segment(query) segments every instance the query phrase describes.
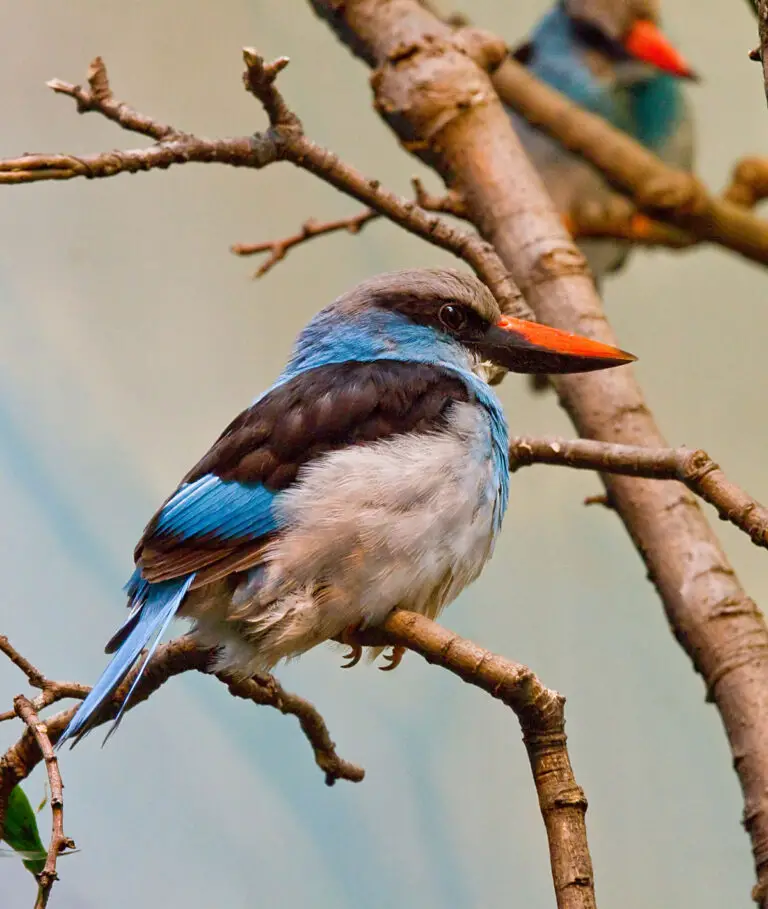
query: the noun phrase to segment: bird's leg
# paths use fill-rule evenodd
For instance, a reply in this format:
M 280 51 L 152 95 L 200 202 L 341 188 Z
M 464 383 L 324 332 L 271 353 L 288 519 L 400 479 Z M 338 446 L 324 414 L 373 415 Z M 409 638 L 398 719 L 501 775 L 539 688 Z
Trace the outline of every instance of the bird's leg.
M 384 654 L 383 659 L 389 664 L 384 666 L 379 666 L 380 671 L 391 671 L 397 668 L 401 662 L 406 651 L 405 647 L 398 645 L 394 645 L 390 654 Z
M 360 629 L 360 624 L 352 624 L 342 631 L 338 638 L 339 642 L 349 647 L 349 651 L 343 655 L 344 662 L 341 668 L 346 669 L 356 666 L 359 662 L 363 653 L 363 648 L 357 638 L 357 634 Z

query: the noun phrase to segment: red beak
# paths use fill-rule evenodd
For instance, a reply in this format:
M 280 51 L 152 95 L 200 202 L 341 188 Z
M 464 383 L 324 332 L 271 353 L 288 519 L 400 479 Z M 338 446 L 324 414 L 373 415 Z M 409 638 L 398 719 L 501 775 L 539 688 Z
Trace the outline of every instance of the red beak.
M 635 356 L 612 346 L 548 326 L 503 315 L 495 326 L 491 326 L 476 343 L 481 352 L 495 362 L 513 372 L 550 374 L 577 373 L 598 370 L 626 364 L 636 360 Z
M 697 76 L 685 59 L 654 23 L 649 20 L 637 20 L 624 41 L 624 47 L 628 54 L 636 59 L 654 66 L 660 70 L 682 78 L 697 80 Z

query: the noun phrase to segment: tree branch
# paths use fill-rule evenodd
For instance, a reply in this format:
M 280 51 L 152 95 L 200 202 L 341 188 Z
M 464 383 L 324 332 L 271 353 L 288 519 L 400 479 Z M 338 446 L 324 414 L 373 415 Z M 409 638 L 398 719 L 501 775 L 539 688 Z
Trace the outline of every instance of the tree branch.
M 13 184 L 81 177 L 101 178 L 194 162 L 210 162 L 259 169 L 280 160 L 287 161 L 311 173 L 412 233 L 452 253 L 467 262 L 492 291 L 505 312 L 525 317 L 532 317 L 519 291 L 509 279 L 507 271 L 490 245 L 475 234 L 462 232 L 437 215 L 428 213 L 418 205 L 383 188 L 378 180 L 367 177 L 342 162 L 336 155 L 308 139 L 297 116 L 290 110 L 275 84 L 276 77 L 289 61 L 286 57 L 268 64 L 252 49 L 245 49 L 244 85 L 262 104 L 270 119 L 270 130 L 245 137 L 212 140 L 186 133 L 148 117 L 113 98 L 103 60 L 96 58 L 89 69 L 89 89 L 56 80 L 49 84 L 56 92 L 74 97 L 80 111 L 96 111 L 129 131 L 139 132 L 160 140 L 147 148 L 83 156 L 34 154 L 0 161 L 0 184 Z
M 502 100 L 532 123 L 554 137 L 569 150 L 580 155 L 596 167 L 619 189 L 626 193 L 640 210 L 694 236 L 700 241 L 717 243 L 753 261 L 768 265 L 768 223 L 729 199 L 710 194 L 698 178 L 691 174 L 671 167 L 629 136 L 598 116 L 585 111 L 556 90 L 541 82 L 513 59 L 507 59 L 493 75 L 493 82 Z
M 492 242 L 541 321 L 616 344 L 582 256 L 566 235 L 557 212 L 522 149 L 486 73 L 474 62 L 480 56 L 466 51 L 466 38 L 438 20 L 416 0 L 310 0 L 311 6 L 358 56 L 376 68 L 372 80 L 376 107 L 405 145 L 437 169 L 464 197 L 471 221 Z M 754 897 L 765 908 L 768 904 L 768 630 L 753 602 L 747 596 L 695 500 L 673 483 L 601 474 L 610 499 L 627 528 L 662 599 L 670 626 L 702 677 L 723 719 L 745 800 L 744 822 L 751 838 L 758 881 Z M 634 200 L 683 229 L 711 239 L 728 240 L 761 260 L 768 257 L 768 226 L 730 203 L 712 201 L 695 178 L 659 169 L 658 161 L 598 119 L 579 110 L 510 61 L 496 71 L 493 82 L 518 109 L 610 174 L 621 188 L 642 195 Z M 558 377 L 555 386 L 581 437 L 657 449 L 667 447 L 629 367 L 581 376 Z
M 583 791 L 576 783 L 567 750 L 564 709 L 565 698 L 545 686 L 529 668 L 491 653 L 422 616 L 415 613 L 399 610 L 392 613 L 380 628 L 367 630 L 361 633 L 361 642 L 373 646 L 400 646 L 418 653 L 428 662 L 448 670 L 466 682 L 480 688 L 512 709 L 520 723 L 549 843 L 551 865 L 558 907 L 595 907 L 592 865 L 588 847 L 585 818 L 587 801 Z
M 22 695 L 17 695 L 14 699 L 15 712 L 27 725 L 45 762 L 51 793 L 50 801 L 52 818 L 52 830 L 50 843 L 44 868 L 37 877 L 39 886 L 35 909 L 43 909 L 47 906 L 52 886 L 57 879 L 56 866 L 58 856 L 66 850 L 76 848 L 73 840 L 65 836 L 63 825 L 63 786 L 57 758 L 48 734 L 46 724 L 41 722 L 30 701 Z
M 550 464 L 656 480 L 677 480 L 686 485 L 691 491 L 716 508 L 721 519 L 730 522 L 750 536 L 755 545 L 768 548 L 768 510 L 727 478 L 719 466 L 706 452 L 683 447 L 651 449 L 634 445 L 613 444 L 585 439 L 567 440 L 518 437 L 510 444 L 510 468 L 513 472 L 522 467 L 533 464 Z
M 212 673 L 237 697 L 274 708 L 284 714 L 295 716 L 314 753 L 315 761 L 325 775 L 326 785 L 333 785 L 339 778 L 358 783 L 364 776 L 363 769 L 343 759 L 338 755 L 323 718 L 310 702 L 284 690 L 277 680 L 267 675 L 245 681 L 225 672 Z M 127 709 L 133 709 L 155 692 L 171 677 L 192 670 L 210 675 L 215 651 L 201 647 L 189 636 L 184 636 L 159 647 L 147 665 Z M 0 839 L 3 831 L 7 800 L 12 789 L 27 777 L 45 755 L 35 731 L 30 727 L 0 759 Z M 138 672 L 137 666 L 120 685 L 96 720 L 95 725 L 100 725 L 114 719 Z M 74 707 L 57 713 L 44 722 L 47 737 L 51 744 L 56 743 L 78 708 Z M 67 696 L 85 697 L 90 690 L 90 686 L 47 682 L 47 686 L 57 686 L 70 692 Z M 33 703 L 23 699 L 24 703 L 34 711 Z M 26 661 L 20 658 L 35 673 L 39 672 Z
M 306 220 L 297 233 L 281 239 L 251 244 L 235 244 L 230 248 L 233 253 L 240 256 L 248 256 L 265 252 L 270 254 L 254 274 L 254 278 L 262 277 L 284 258 L 291 249 L 314 238 L 339 231 L 345 231 L 356 236 L 370 222 L 381 217 L 379 213 L 367 207 L 353 216 L 322 222 L 312 219 Z M 463 201 L 457 193 L 449 192 L 442 196 L 436 196 L 428 193 L 418 178 L 412 178 L 412 184 L 414 188 L 416 204 L 426 211 L 445 213 L 460 217 L 466 215 Z
M 427 662 L 443 667 L 509 706 L 519 719 L 549 839 L 554 871 L 566 906 L 594 904 L 591 863 L 586 842 L 585 815 L 587 804 L 583 791 L 576 784 L 567 751 L 564 724 L 564 697 L 545 687 L 529 668 L 493 654 L 415 613 L 397 610 L 378 628 L 359 633 L 361 643 L 372 646 L 399 646 L 418 652 Z M 341 778 L 359 782 L 364 771 L 338 757 L 324 722 L 311 703 L 286 692 L 271 675 L 243 680 L 221 671 L 213 674 L 226 685 L 233 696 L 268 705 L 297 717 L 329 785 Z M 40 725 L 29 700 L 18 695 L 14 705 L 30 727 L 0 760 L 0 818 L 11 790 L 44 758 L 52 775 L 56 755 L 51 747 L 59 738 L 77 708 L 62 711 Z M 128 710 L 146 699 L 171 677 L 189 670 L 209 672 L 213 653 L 209 649 L 199 647 L 189 635 L 160 646 L 146 667 Z M 113 695 L 104 712 L 97 718 L 97 726 L 113 718 L 135 677 L 134 669 Z M 52 808 L 61 794 L 60 779 L 51 777 Z M 63 837 L 61 813 L 54 818 L 54 833 Z M 569 893 L 589 895 L 586 900 L 570 901 Z M 55 841 L 73 849 L 73 843 L 65 838 Z M 39 672 L 27 663 L 33 673 Z

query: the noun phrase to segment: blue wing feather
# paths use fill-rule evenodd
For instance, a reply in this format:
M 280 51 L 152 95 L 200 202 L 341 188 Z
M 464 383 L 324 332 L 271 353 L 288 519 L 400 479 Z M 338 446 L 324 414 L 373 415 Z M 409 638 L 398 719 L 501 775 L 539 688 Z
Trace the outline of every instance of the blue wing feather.
M 227 541 L 254 540 L 277 529 L 274 501 L 279 494 L 269 490 L 261 484 L 245 484 L 235 481 L 224 481 L 212 474 L 207 474 L 193 482 L 182 485 L 157 516 L 154 532 L 163 536 L 171 536 L 191 541 L 201 537 L 213 537 Z
M 154 652 L 160 637 L 179 607 L 194 578 L 194 573 L 180 579 L 154 584 L 137 585 L 137 595 L 141 598 L 131 603 L 138 611 L 131 620 L 134 624 L 103 673 L 68 725 L 58 742 L 59 746 L 69 739 L 74 738 L 74 745 L 88 732 L 96 715 L 105 702 L 126 676 L 145 647 L 153 640 L 152 646 L 147 658 Z M 146 666 L 145 660 L 118 713 L 117 721 L 119 721 Z

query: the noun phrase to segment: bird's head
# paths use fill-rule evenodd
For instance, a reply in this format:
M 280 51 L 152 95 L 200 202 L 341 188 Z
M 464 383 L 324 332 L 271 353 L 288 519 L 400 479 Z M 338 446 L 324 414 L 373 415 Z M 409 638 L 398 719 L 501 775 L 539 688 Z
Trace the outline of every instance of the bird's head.
M 628 83 L 648 80 L 661 72 L 685 79 L 697 79 L 696 75 L 686 60 L 661 30 L 659 22 L 659 0 L 562 0 L 562 6 L 577 40 L 598 60 L 602 58 L 606 65 L 612 66 L 619 80 Z
M 632 355 L 609 345 L 543 325 L 503 315 L 489 289 L 471 274 L 448 269 L 413 269 L 374 276 L 358 285 L 338 299 L 312 321 L 301 337 L 297 348 L 342 352 L 345 359 L 367 359 L 384 358 L 417 360 L 477 369 L 485 361 L 514 372 L 551 374 L 587 372 L 625 364 L 637 359 Z

